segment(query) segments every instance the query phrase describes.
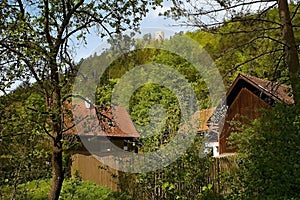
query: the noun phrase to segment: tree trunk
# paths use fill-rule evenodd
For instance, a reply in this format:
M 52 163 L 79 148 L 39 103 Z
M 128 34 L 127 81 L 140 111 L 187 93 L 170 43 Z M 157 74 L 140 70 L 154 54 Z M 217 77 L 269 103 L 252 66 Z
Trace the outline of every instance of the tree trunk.
M 58 200 L 62 186 L 63 180 L 64 178 L 62 160 L 62 149 L 61 147 L 62 145 L 61 141 L 57 141 L 56 144 L 54 144 L 52 152 L 52 181 L 50 193 L 48 197 L 49 200 Z
M 63 121 L 62 107 L 61 98 L 61 90 L 59 82 L 59 71 L 55 61 L 56 57 L 55 55 L 54 58 L 50 64 L 51 68 L 51 82 L 53 87 L 52 94 L 50 95 L 48 108 L 50 108 L 51 117 L 53 146 L 52 147 L 52 183 L 50 192 L 48 198 L 50 200 L 58 200 L 62 186 L 63 181 L 64 179 L 63 160 L 62 156 L 63 152 L 62 135 L 63 125 L 62 127 Z
M 289 8 L 287 0 L 278 0 L 279 14 L 279 15 L 281 22 L 282 33 L 283 41 L 285 45 L 286 63 L 288 68 L 289 74 L 290 79 L 293 92 L 293 95 L 295 102 L 296 107 L 299 112 L 300 108 L 300 68 L 297 47 L 295 40 L 292 24 L 292 21 L 291 21 Z

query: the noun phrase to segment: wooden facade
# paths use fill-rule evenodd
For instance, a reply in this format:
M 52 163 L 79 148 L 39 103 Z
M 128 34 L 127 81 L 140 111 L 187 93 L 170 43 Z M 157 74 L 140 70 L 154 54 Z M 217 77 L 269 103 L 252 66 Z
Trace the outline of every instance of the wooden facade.
M 268 109 L 270 108 L 270 105 L 265 102 L 246 88 L 243 88 L 238 94 L 236 98 L 232 103 L 230 107 L 228 107 L 222 132 L 221 133 L 219 139 L 219 154 L 234 152 L 234 148 L 233 150 L 228 144 L 227 141 L 229 137 L 231 132 L 236 128 L 230 123 L 234 121 L 238 122 L 245 123 L 245 116 L 248 120 L 252 120 L 258 118 L 261 114 L 261 112 L 260 112 L 263 108 Z
M 107 187 L 115 191 L 119 191 L 119 181 L 118 177 L 119 173 L 118 171 L 105 165 L 102 163 L 94 156 L 85 151 L 86 152 L 77 152 L 72 155 L 72 159 L 71 174 L 73 175 L 78 174 L 83 180 L 87 180 L 95 183 L 99 185 Z M 108 156 L 104 158 L 107 159 L 112 159 L 114 158 Z
M 87 104 L 87 102 L 75 102 L 67 104 L 69 111 L 72 105 L 72 117 L 67 117 L 65 127 L 72 127 L 66 131 L 65 136 L 68 138 L 76 137 L 81 143 L 80 147 L 73 151 L 72 157 L 71 172 L 72 175 L 78 174 L 82 179 L 91 181 L 99 185 L 108 187 L 113 190 L 119 190 L 119 183 L 118 176 L 119 172 L 116 170 L 117 166 L 112 166 L 110 167 L 100 162 L 98 158 L 100 157 L 102 161 L 106 161 L 117 165 L 117 163 L 114 159 L 115 155 L 126 152 L 138 152 L 139 135 L 134 126 L 126 109 L 118 106 L 112 107 L 108 106 L 102 107 Z M 71 112 L 66 112 L 65 116 L 71 116 L 66 114 Z
M 262 109 L 270 109 L 277 102 L 289 104 L 293 104 L 293 98 L 291 95 L 291 91 L 288 86 L 257 78 L 252 76 L 239 74 L 239 75 L 233 83 L 229 89 L 226 95 L 225 102 L 227 106 L 227 110 L 224 121 L 224 125 L 220 131 L 219 129 L 219 155 L 229 153 L 236 151 L 228 145 L 228 140 L 230 133 L 236 128 L 230 123 L 234 121 L 238 122 L 245 123 L 245 119 L 252 120 L 258 118 L 261 114 Z

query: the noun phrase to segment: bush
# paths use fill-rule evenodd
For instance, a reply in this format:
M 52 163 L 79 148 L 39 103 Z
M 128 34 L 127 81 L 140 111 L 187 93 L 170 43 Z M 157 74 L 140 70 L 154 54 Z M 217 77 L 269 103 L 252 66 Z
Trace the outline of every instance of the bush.
M 240 133 L 231 135 L 238 148 L 238 171 L 232 179 L 230 199 L 300 199 L 300 162 L 299 158 L 300 152 L 300 116 L 294 106 L 277 105 L 274 109 L 267 111 L 261 118 L 256 120 L 249 126 L 244 127 Z
M 64 181 L 60 197 L 61 200 L 118 200 L 129 200 L 130 198 L 129 196 L 123 193 L 113 191 L 108 188 L 99 186 L 93 183 L 86 181 L 82 181 L 78 179 L 68 179 Z M 37 180 L 22 184 L 17 186 L 17 192 L 15 195 L 15 199 L 34 200 L 40 200 L 47 199 L 47 195 L 50 189 L 50 180 Z M 13 194 L 13 187 L 9 186 L 6 186 L 1 189 L 1 199 L 10 199 Z

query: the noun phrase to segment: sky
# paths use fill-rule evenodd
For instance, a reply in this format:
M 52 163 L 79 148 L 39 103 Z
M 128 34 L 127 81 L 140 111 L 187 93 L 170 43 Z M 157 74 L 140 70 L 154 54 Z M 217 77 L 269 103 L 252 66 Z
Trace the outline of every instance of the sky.
M 163 30 L 165 34 L 165 38 L 167 38 L 172 35 L 173 35 L 177 32 L 183 31 L 183 32 L 196 30 L 196 28 L 190 27 L 179 26 L 180 22 L 176 21 L 172 19 L 163 17 L 164 16 L 159 16 L 159 13 L 163 13 L 164 11 L 169 10 L 172 4 L 170 1 L 163 1 L 162 7 L 159 7 L 155 10 L 150 10 L 146 17 L 141 21 L 141 25 L 140 27 L 142 32 L 141 36 L 147 33 L 152 32 L 153 35 L 155 31 Z M 77 62 L 83 58 L 86 58 L 92 55 L 96 52 L 101 52 L 101 49 L 109 47 L 106 41 L 109 38 L 101 38 L 91 31 L 91 34 L 87 38 L 87 44 L 85 45 L 81 44 L 80 46 L 77 46 L 75 60 Z M 261 10 L 259 5 L 262 5 L 262 8 L 267 5 L 271 4 L 267 2 L 268 3 L 257 4 L 246 6 L 245 9 L 249 9 L 253 11 Z M 222 21 L 222 19 L 226 16 L 224 12 L 221 12 L 215 17 Z M 206 7 L 207 1 L 204 0 L 200 0 L 201 4 L 200 5 Z M 207 5 L 207 7 L 211 9 L 211 5 Z M 238 11 L 243 8 L 238 7 L 237 10 Z M 186 3 L 185 6 L 189 6 Z M 184 21 L 184 18 L 181 20 Z
M 185 27 L 180 27 L 176 21 L 168 18 L 167 20 L 164 16 L 159 16 L 159 13 L 162 13 L 167 10 L 171 6 L 164 2 L 163 7 L 159 7 L 155 10 L 151 10 L 147 15 L 141 22 L 141 27 L 140 25 L 141 32 L 141 36 L 147 33 L 152 33 L 153 35 L 155 31 L 164 31 L 165 35 L 165 38 L 167 38 L 172 35 L 173 35 L 177 32 L 183 31 L 192 30 Z M 101 52 L 100 47 L 108 48 L 109 47 L 106 41 L 109 38 L 101 38 L 94 32 L 96 31 L 91 31 L 89 35 L 88 35 L 86 39 L 87 43 L 85 44 L 82 43 L 78 44 L 76 40 L 72 41 L 75 48 L 75 52 L 74 57 L 75 62 L 79 62 L 82 58 L 86 58 L 92 55 L 96 52 Z M 12 91 L 15 88 L 22 82 L 17 80 L 7 91 L 8 92 Z M 0 90 L 0 96 L 4 94 Z M 32 82 L 35 82 L 32 78 Z
M 159 16 L 159 13 L 162 13 L 170 8 L 171 2 L 164 1 L 163 6 L 159 7 L 155 10 L 151 10 L 147 15 L 141 22 L 141 36 L 147 33 L 153 33 L 157 31 L 163 31 L 165 34 L 165 38 L 167 38 L 172 35 L 173 35 L 177 32 L 183 31 L 183 32 L 196 30 L 196 28 L 190 27 L 179 26 L 180 22 L 176 21 L 172 19 L 163 17 L 164 16 Z M 84 45 L 83 43 L 79 44 L 74 44 L 75 50 L 74 58 L 75 62 L 79 62 L 82 58 L 86 58 L 92 55 L 96 52 L 101 52 L 101 49 L 107 48 L 109 47 L 106 41 L 109 38 L 100 38 L 94 31 L 90 31 L 91 34 L 87 36 L 87 43 Z M 15 83 L 12 88 L 13 88 L 20 83 Z M 254 6 L 252 9 L 256 10 L 257 6 Z M 0 91 L 0 95 L 2 95 L 1 93 Z
M 183 31 L 183 32 L 195 30 L 192 28 L 190 28 L 179 26 L 179 22 L 176 21 L 172 19 L 163 17 L 164 16 L 159 16 L 159 13 L 162 13 L 170 7 L 164 3 L 163 7 L 160 7 L 155 10 L 151 10 L 147 15 L 141 22 L 141 27 L 140 25 L 141 33 L 142 31 L 141 36 L 147 33 L 151 33 L 153 34 L 157 31 L 163 31 L 165 34 L 165 38 L 167 38 L 173 35 L 177 32 Z M 75 60 L 77 63 L 80 59 L 89 57 L 89 56 L 94 54 L 96 52 L 100 52 L 102 47 L 108 47 L 107 43 L 106 42 L 107 38 L 101 38 L 94 33 L 90 32 L 92 33 L 87 37 L 87 44 L 85 45 L 81 44 L 81 45 L 77 47 L 77 52 L 75 56 Z

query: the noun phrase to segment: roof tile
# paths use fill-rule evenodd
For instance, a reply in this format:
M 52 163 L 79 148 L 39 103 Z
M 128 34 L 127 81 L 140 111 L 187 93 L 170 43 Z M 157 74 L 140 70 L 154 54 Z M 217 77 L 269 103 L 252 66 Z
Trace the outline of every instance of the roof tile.
M 70 134 L 89 136 L 97 136 L 120 137 L 140 137 L 134 126 L 132 122 L 128 113 L 125 108 L 118 106 L 108 106 L 104 107 L 94 106 L 94 105 L 89 108 L 85 105 L 85 102 L 74 102 L 67 104 L 68 109 L 72 109 L 73 120 L 71 115 L 66 115 L 65 120 L 68 127 L 75 126 L 65 133 Z

